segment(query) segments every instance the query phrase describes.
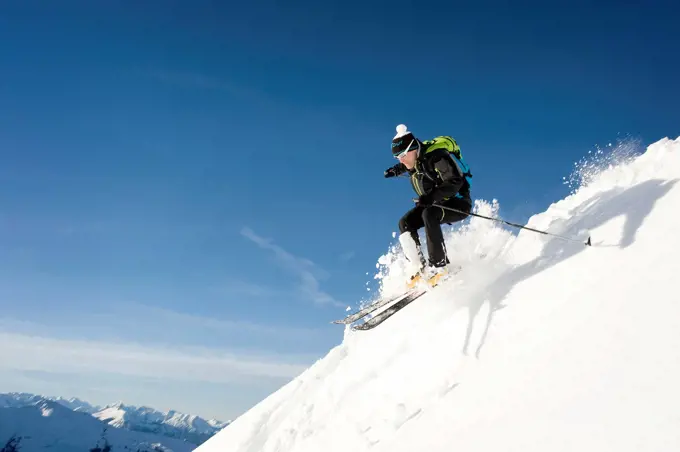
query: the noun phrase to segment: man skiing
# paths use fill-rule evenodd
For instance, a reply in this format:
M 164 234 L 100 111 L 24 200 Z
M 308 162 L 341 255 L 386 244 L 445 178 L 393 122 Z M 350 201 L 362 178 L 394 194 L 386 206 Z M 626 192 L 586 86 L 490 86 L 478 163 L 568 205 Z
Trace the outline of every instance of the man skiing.
M 400 162 L 384 172 L 386 178 L 395 177 L 405 173 L 409 174 L 412 187 L 418 196 L 415 207 L 409 210 L 399 221 L 399 240 L 406 258 L 415 266 L 414 271 L 407 285 L 410 289 L 415 286 L 421 278 L 425 278 L 432 287 L 447 274 L 446 266 L 449 262 L 446 251 L 441 225 L 445 223 L 451 224 L 465 219 L 471 211 L 472 205 L 470 194 L 469 169 L 462 159 L 459 147 L 454 139 L 449 136 L 440 136 L 424 142 L 415 137 L 404 124 L 399 124 L 396 129 L 397 133 L 392 141 L 392 154 Z M 426 262 L 422 253 L 418 230 L 425 227 L 429 263 Z M 455 209 L 460 212 L 444 209 L 433 204 Z

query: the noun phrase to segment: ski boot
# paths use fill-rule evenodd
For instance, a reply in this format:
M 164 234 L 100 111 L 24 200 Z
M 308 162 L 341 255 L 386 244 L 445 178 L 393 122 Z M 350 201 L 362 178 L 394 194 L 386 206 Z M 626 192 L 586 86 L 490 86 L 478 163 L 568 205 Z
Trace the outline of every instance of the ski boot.
M 445 266 L 441 267 L 429 267 L 427 274 L 427 282 L 430 287 L 434 287 L 438 285 L 440 281 L 445 280 L 449 274 L 448 268 Z
M 404 232 L 399 237 L 399 241 L 402 247 L 405 256 L 414 272 L 410 277 L 406 284 L 407 289 L 410 290 L 416 287 L 421 282 L 423 273 L 426 266 L 426 262 L 419 244 L 413 238 L 410 232 Z
M 410 277 L 406 285 L 408 290 L 410 290 L 414 288 L 421 282 L 422 278 L 422 270 L 419 270 L 419 271 Z
M 423 281 L 431 288 L 437 286 L 441 281 L 446 280 L 449 275 L 449 271 L 447 267 L 436 267 L 428 266 L 428 267 L 419 269 L 414 275 L 412 275 L 407 283 L 407 288 L 410 290 L 414 288 Z

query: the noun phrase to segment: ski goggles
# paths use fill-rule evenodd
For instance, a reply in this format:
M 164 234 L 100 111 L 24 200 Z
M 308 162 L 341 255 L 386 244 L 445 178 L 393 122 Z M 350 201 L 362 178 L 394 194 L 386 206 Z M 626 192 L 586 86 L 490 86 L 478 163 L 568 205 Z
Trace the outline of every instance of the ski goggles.
M 399 159 L 404 156 L 410 151 L 417 149 L 417 142 L 415 148 L 413 145 L 416 139 L 412 139 L 408 145 L 404 147 L 402 141 L 393 144 L 393 150 L 392 148 L 393 155 L 395 159 Z

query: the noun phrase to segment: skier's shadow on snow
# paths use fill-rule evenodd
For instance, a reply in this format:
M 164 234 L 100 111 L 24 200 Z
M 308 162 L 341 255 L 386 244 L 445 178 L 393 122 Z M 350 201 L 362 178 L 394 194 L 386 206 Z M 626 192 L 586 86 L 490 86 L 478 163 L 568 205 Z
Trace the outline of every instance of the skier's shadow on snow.
M 495 312 L 505 307 L 501 304 L 514 285 L 586 250 L 596 253 L 598 248 L 615 246 L 623 249 L 629 246 L 635 241 L 637 232 L 644 220 L 652 210 L 657 200 L 664 196 L 679 180 L 673 180 L 650 180 L 628 188 L 619 188 L 600 193 L 588 200 L 585 209 L 568 214 L 577 216 L 575 220 L 571 218 L 564 220 L 556 219 L 549 226 L 549 231 L 562 235 L 573 236 L 581 231 L 593 229 L 619 216 L 625 216 L 625 223 L 619 244 L 608 242 L 602 237 L 592 237 L 592 248 L 581 244 L 550 237 L 538 258 L 505 272 L 481 291 L 465 298 L 471 302 L 463 306 L 469 309 L 469 318 L 463 350 L 467 355 L 474 326 L 474 321 L 485 303 L 490 304 L 485 327 L 474 356 L 479 357 Z M 563 226 L 568 220 L 570 224 L 568 228 Z

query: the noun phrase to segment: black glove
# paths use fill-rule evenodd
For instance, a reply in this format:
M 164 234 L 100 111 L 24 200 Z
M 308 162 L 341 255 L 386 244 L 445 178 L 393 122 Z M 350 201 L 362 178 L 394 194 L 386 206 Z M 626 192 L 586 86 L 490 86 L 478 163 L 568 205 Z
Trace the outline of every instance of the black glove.
M 400 175 L 406 171 L 406 170 L 405 166 L 401 163 L 399 163 L 385 170 L 384 175 L 385 178 L 395 177 Z
M 395 177 L 398 175 L 396 169 L 393 167 L 391 167 L 384 171 L 384 177 L 387 178 Z
M 432 204 L 435 202 L 431 193 L 426 194 L 422 195 L 416 200 L 416 205 L 424 208 L 432 206 Z

